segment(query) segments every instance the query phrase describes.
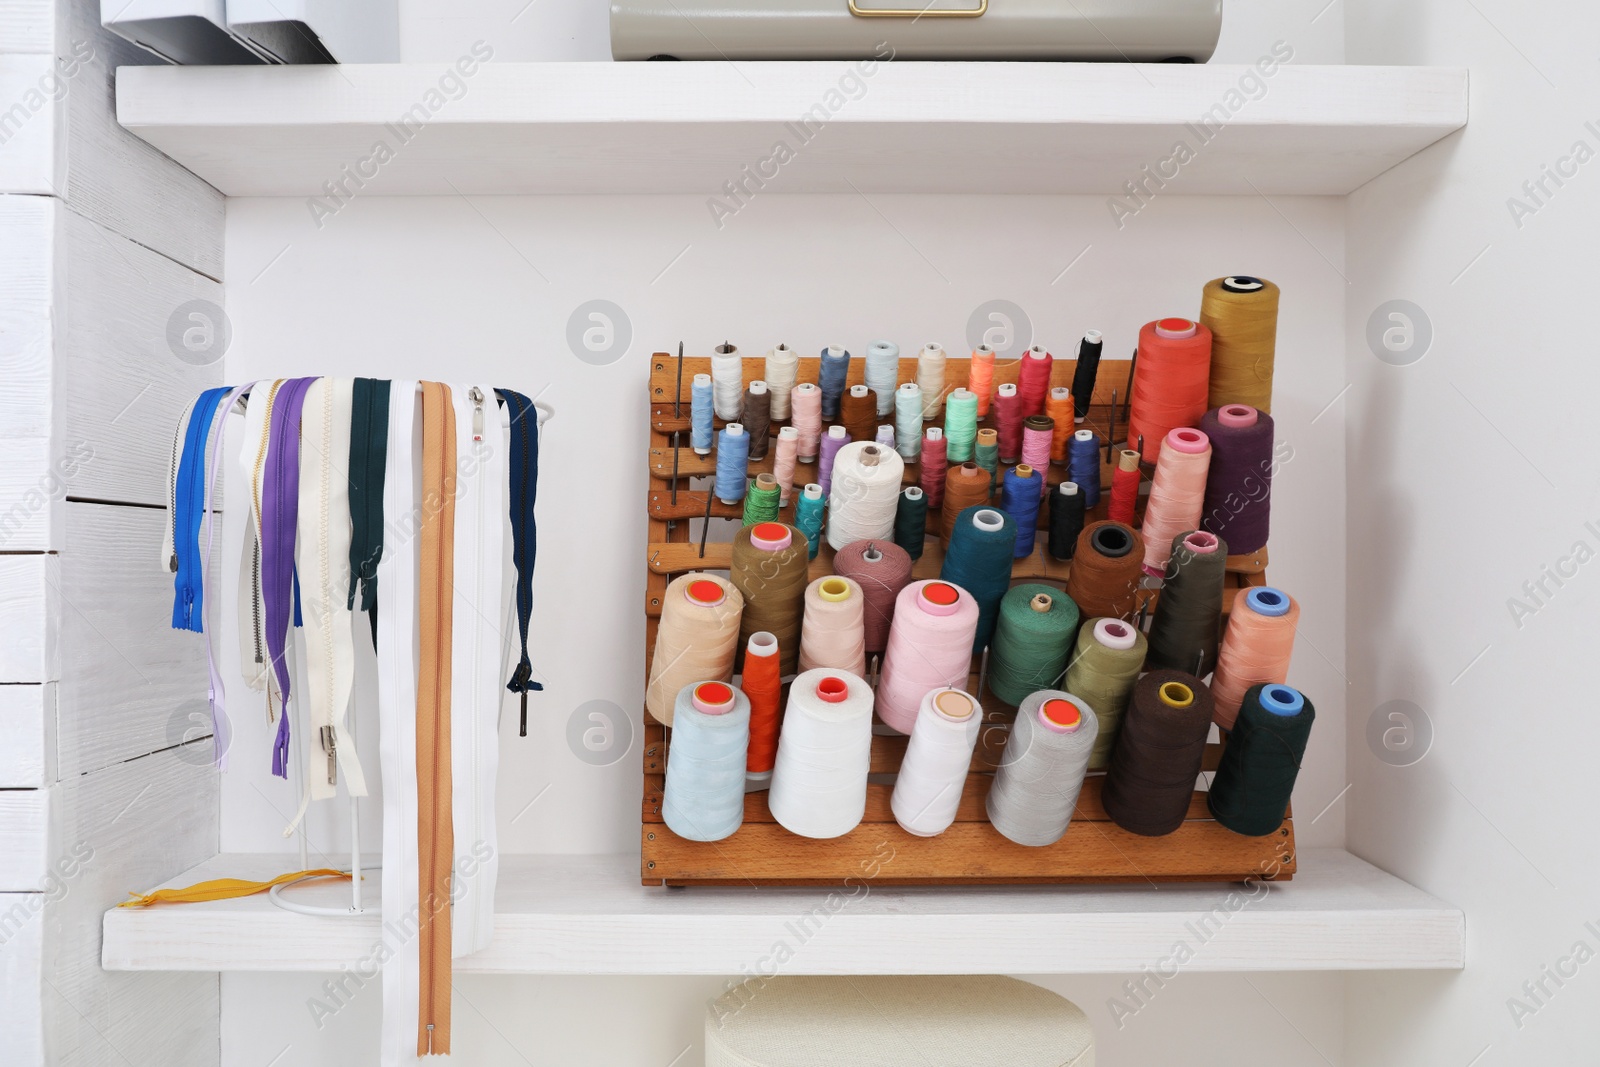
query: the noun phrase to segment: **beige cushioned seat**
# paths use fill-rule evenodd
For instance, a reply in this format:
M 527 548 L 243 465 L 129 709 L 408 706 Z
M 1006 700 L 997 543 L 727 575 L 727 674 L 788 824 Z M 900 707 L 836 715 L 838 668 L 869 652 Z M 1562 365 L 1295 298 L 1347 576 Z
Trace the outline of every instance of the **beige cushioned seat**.
M 989 976 L 922 976 L 796 977 L 747 980 L 708 1005 L 705 1035 L 705 1067 L 1093 1067 L 1093 1034 L 1085 1013 L 1069 1001 L 1043 988 L 1010 978 Z

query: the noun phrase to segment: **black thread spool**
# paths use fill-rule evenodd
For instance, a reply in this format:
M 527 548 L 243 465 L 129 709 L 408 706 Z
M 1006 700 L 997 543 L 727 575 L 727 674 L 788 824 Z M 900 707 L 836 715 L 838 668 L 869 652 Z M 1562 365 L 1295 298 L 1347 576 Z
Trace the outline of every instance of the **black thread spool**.
M 1283 823 L 1315 717 L 1313 703 L 1293 687 L 1277 682 L 1252 686 L 1246 693 L 1233 729 L 1229 735 L 1208 796 L 1208 808 L 1216 819 L 1230 830 L 1246 836 L 1259 837 L 1275 833 Z
M 1063 561 L 1071 561 L 1084 524 L 1086 511 L 1084 495 L 1075 482 L 1063 481 L 1049 497 L 1049 525 L 1048 550 L 1053 558 Z
M 1145 836 L 1163 836 L 1178 829 L 1185 820 L 1201 768 L 1214 706 L 1209 690 L 1198 678 L 1185 672 L 1160 670 L 1148 673 L 1136 683 L 1115 744 L 1101 795 L 1106 812 L 1120 828 Z
M 1214 670 L 1220 641 L 1227 544 L 1218 537 L 1200 530 L 1176 535 L 1149 634 L 1148 666 L 1152 669 L 1190 670 L 1203 679 Z
M 1075 420 L 1080 423 L 1086 419 L 1095 387 L 1099 363 L 1103 347 L 1102 333 L 1097 330 L 1088 330 L 1080 344 L 1072 385 Z

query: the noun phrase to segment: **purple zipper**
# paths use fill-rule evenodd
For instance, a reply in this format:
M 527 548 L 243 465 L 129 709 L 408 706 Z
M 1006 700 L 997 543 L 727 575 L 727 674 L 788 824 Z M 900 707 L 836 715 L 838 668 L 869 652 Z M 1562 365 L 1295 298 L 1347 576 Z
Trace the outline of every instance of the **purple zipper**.
M 285 651 L 293 594 L 294 559 L 298 516 L 301 415 L 307 390 L 317 377 L 288 379 L 279 389 L 272 410 L 262 490 L 262 594 L 268 655 L 282 695 L 283 705 L 273 749 L 272 774 L 286 779 L 290 735 L 289 714 L 290 680 Z

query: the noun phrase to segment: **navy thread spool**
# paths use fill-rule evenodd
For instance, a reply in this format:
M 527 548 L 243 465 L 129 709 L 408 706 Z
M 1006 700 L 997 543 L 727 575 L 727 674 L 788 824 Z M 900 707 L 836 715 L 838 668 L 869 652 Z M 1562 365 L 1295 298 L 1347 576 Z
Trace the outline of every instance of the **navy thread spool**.
M 1083 494 L 1075 482 L 1063 481 L 1049 497 L 1049 527 L 1048 548 L 1052 557 L 1061 561 L 1069 561 L 1073 558 L 1078 538 L 1084 525 L 1086 511 Z
M 740 423 L 729 423 L 719 434 L 714 491 L 717 498 L 725 504 L 735 504 L 743 499 L 747 491 L 746 475 L 748 463 L 749 437 Z
M 1087 415 L 1094 390 L 1103 346 L 1102 333 L 1097 330 L 1088 330 L 1080 343 L 1071 390 L 1074 401 L 1075 422 L 1083 422 Z
M 1271 479 L 1274 465 L 1274 424 L 1271 416 L 1246 405 L 1232 404 L 1208 411 L 1201 419 L 1200 428 L 1211 439 L 1212 451 L 1200 528 L 1225 539 L 1232 553 L 1249 556 L 1267 545 L 1269 532 Z
M 839 346 L 827 346 L 820 352 L 819 384 L 822 391 L 822 418 L 824 422 L 833 422 L 838 419 L 848 376 L 850 353 Z
M 906 551 L 912 560 L 919 559 L 923 552 L 926 535 L 926 523 L 929 507 L 926 494 L 918 486 L 908 486 L 902 492 L 898 503 L 894 531 L 894 543 Z
M 723 682 L 709 681 L 683 687 L 676 699 L 662 804 L 662 819 L 676 836 L 695 841 L 719 841 L 731 835 L 743 824 L 745 773 L 749 738 L 750 704 L 743 692 Z
M 1001 600 L 1009 588 L 1015 545 L 1015 521 L 1002 511 L 983 505 L 974 505 L 961 512 L 956 521 L 941 568 L 940 578 L 967 591 L 979 605 L 979 618 L 973 649 L 975 654 L 987 646 L 993 633 Z
M 1016 528 L 1013 556 L 1018 559 L 1030 556 L 1035 548 L 1037 522 L 1040 511 L 1039 500 L 1039 487 L 1043 479 L 1042 474 L 1024 463 L 1005 472 L 1001 498 L 1001 509 L 1012 518 Z
M 1220 824 L 1241 835 L 1259 837 L 1274 833 L 1283 822 L 1315 716 L 1313 704 L 1294 688 L 1280 683 L 1255 685 L 1247 691 L 1234 727 L 1230 732 L 1208 795 L 1208 808 Z
M 1084 429 L 1075 431 L 1068 445 L 1068 468 L 1070 480 L 1078 485 L 1083 495 L 1086 509 L 1093 509 L 1099 502 L 1101 487 L 1101 468 L 1099 450 L 1099 437 L 1091 430 Z

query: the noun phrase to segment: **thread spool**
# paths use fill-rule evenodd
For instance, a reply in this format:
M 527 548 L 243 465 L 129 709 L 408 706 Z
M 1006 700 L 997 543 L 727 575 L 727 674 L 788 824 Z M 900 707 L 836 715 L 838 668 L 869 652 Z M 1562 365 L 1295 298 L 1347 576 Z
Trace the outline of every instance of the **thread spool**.
M 882 447 L 892 450 L 897 449 L 895 427 L 891 424 L 878 425 L 875 440 Z
M 848 387 L 842 399 L 841 420 L 853 441 L 871 441 L 875 439 L 877 421 L 876 404 L 868 386 L 859 384 Z
M 901 733 L 911 733 L 923 697 L 935 688 L 963 688 L 971 669 L 972 646 L 979 615 L 978 604 L 966 590 L 946 581 L 926 580 L 908 584 L 898 596 L 882 667 L 876 701 L 877 714 L 886 725 Z
M 821 390 L 813 383 L 801 383 L 792 389 L 790 395 L 790 414 L 791 424 L 797 431 L 797 458 L 799 463 L 812 463 L 818 458 L 822 425 L 821 402 Z
M 918 486 L 910 486 L 901 491 L 895 522 L 894 543 L 905 550 L 912 560 L 920 559 L 924 549 L 929 504 L 926 494 Z
M 1140 482 L 1140 454 L 1135 449 L 1123 449 L 1118 452 L 1117 466 L 1114 470 L 1107 516 L 1113 520 L 1128 525 L 1134 525 Z
M 824 511 L 826 500 L 821 486 L 816 483 L 808 483 L 801 491 L 797 498 L 795 524 L 808 541 L 807 554 L 808 559 L 815 559 L 819 551 L 822 531 L 824 526 Z
M 875 396 L 875 411 L 879 419 L 891 415 L 894 410 L 894 394 L 897 387 L 900 351 L 896 343 L 880 340 L 871 342 L 867 348 L 864 376 L 866 383 Z
M 779 486 L 780 492 L 780 507 L 787 507 L 793 492 L 794 477 L 797 460 L 798 440 L 798 431 L 792 426 L 785 426 L 779 430 L 775 447 L 774 466 L 773 475 Z
M 1013 521 L 1015 528 L 1013 551 L 1014 558 L 1021 559 L 1031 555 L 1035 546 L 1040 494 L 1038 486 L 1044 481 L 1039 472 L 1024 463 L 1005 472 L 1001 498 L 1001 508 Z
M 716 495 L 721 502 L 728 505 L 736 504 L 744 498 L 747 488 L 746 473 L 748 466 L 749 438 L 741 424 L 735 422 L 727 424 L 719 435 L 714 490 Z
M 1042 346 L 1034 345 L 1022 357 L 1019 369 L 1018 391 L 1024 418 L 1043 414 L 1049 388 L 1054 358 Z
M 901 385 L 895 392 L 896 449 L 905 462 L 915 461 L 920 455 L 922 435 L 922 415 L 923 401 L 920 387 L 913 381 Z
M 1266 546 L 1270 528 L 1270 493 L 1275 464 L 1274 449 L 1274 424 L 1271 416 L 1243 404 L 1230 404 L 1206 413 L 1199 426 L 1209 437 L 1213 448 L 1200 527 L 1226 540 L 1232 552 L 1250 556 Z
M 1102 801 L 1108 815 L 1122 829 L 1145 836 L 1163 836 L 1179 828 L 1185 820 L 1202 764 L 1213 709 L 1211 695 L 1200 679 L 1179 671 L 1152 671 L 1136 683 L 1112 754 L 1102 790 Z
M 1021 705 L 985 803 L 989 820 L 998 832 L 1017 844 L 1033 847 L 1049 846 L 1060 840 L 1068 830 L 1099 728 L 1093 713 L 1080 699 L 1060 690 L 1046 690 L 1029 695 Z
M 662 805 L 662 820 L 675 835 L 693 841 L 719 841 L 733 834 L 742 823 L 751 708 L 747 697 L 737 689 L 721 681 L 705 681 L 683 687 L 676 698 L 672 742 L 669 748 Z
M 1001 466 L 1012 466 L 1021 458 L 1022 430 L 1023 417 L 1020 396 L 1015 385 L 1009 383 L 998 386 L 993 403 L 994 418 L 998 434 L 999 458 Z
M 1065 589 L 1085 617 L 1131 618 L 1137 608 L 1138 592 L 1143 578 L 1142 563 L 1144 548 L 1141 536 L 1132 527 L 1106 520 L 1093 523 L 1081 531 Z
M 778 484 L 772 475 L 764 472 L 757 475 L 749 489 L 746 497 L 742 525 L 749 526 L 762 522 L 774 521 L 778 518 L 780 494 Z
M 848 833 L 860 823 L 865 811 L 871 745 L 873 696 L 871 688 L 860 677 L 833 670 L 820 669 L 802 673 L 791 683 L 769 795 L 769 808 L 776 821 L 791 833 L 814 839 L 829 839 Z
M 1208 808 L 1217 821 L 1238 834 L 1257 837 L 1275 833 L 1283 823 L 1315 717 L 1314 705 L 1295 688 L 1281 684 L 1253 685 L 1245 694 L 1233 731 L 1229 735 L 1208 794 Z
M 992 494 L 998 481 L 1000 468 L 998 438 L 998 432 L 992 428 L 979 429 L 976 437 L 974 451 L 974 462 L 989 475 L 989 493 Z
M 1050 458 L 1052 462 L 1062 466 L 1066 466 L 1068 455 L 1068 445 L 1074 430 L 1074 406 L 1070 390 L 1066 387 L 1057 387 L 1050 390 L 1045 402 L 1045 414 L 1051 418 L 1053 426 Z
M 1098 736 L 1089 763 L 1090 770 L 1102 770 L 1108 765 L 1131 693 L 1147 657 L 1147 640 L 1134 625 L 1119 619 L 1102 618 L 1090 620 L 1080 629 L 1063 688 L 1083 699 L 1093 710 L 1098 723 Z
M 1084 496 L 1075 482 L 1063 481 L 1049 497 L 1049 528 L 1048 549 L 1052 557 L 1058 560 L 1069 561 L 1074 556 L 1079 536 L 1083 528 L 1086 513 Z
M 711 360 L 711 373 L 713 381 L 714 410 L 717 418 L 726 422 L 735 422 L 741 418 L 744 392 L 743 371 L 743 361 L 736 346 L 725 343 L 714 348 Z
M 1165 578 L 1149 632 L 1149 667 L 1187 670 L 1203 678 L 1214 670 L 1219 647 L 1227 545 L 1214 535 L 1203 531 L 1191 531 L 1174 536 Z
M 765 630 L 750 634 L 746 646 L 740 685 L 750 704 L 750 735 L 746 769 L 746 781 L 763 782 L 770 779 L 776 755 L 781 705 L 780 701 L 781 683 L 779 648 L 776 636 Z
M 764 380 L 753 380 L 745 392 L 742 421 L 750 437 L 749 457 L 753 462 L 765 459 L 769 447 L 771 394 L 767 384 Z
M 714 437 L 714 405 L 712 381 L 710 374 L 694 374 L 691 387 L 691 448 L 697 455 L 708 455 L 712 453 Z
M 1207 409 L 1207 389 L 1211 351 L 1212 333 L 1203 325 L 1176 317 L 1148 323 L 1141 329 L 1129 407 L 1128 440 L 1133 445 L 1143 438 L 1142 461 L 1156 464 L 1164 440 L 1173 428 L 1196 426 Z
M 686 685 L 703 680 L 731 681 L 738 644 L 744 600 L 737 588 L 727 579 L 704 573 L 690 573 L 673 579 L 662 596 L 661 611 L 647 685 L 646 706 L 652 718 L 671 727 L 677 695 Z
M 780 422 L 790 418 L 790 397 L 798 376 L 798 352 L 785 344 L 781 343 L 770 350 L 766 358 L 764 380 L 768 383 L 771 399 L 770 413 L 772 421 Z
M 987 677 L 990 690 L 1006 704 L 1017 706 L 1030 694 L 1040 690 L 1062 687 L 1080 617 L 1076 605 L 1055 587 L 1034 583 L 1012 587 L 1002 599 L 988 662 Z
M 1145 543 L 1144 569 L 1147 574 L 1158 576 L 1165 572 L 1174 536 L 1199 527 L 1212 451 L 1206 435 L 1196 429 L 1178 428 L 1169 432 L 1161 448 L 1146 507 L 1142 532 Z
M 947 442 L 947 459 L 951 464 L 965 462 L 972 458 L 977 430 L 978 404 L 977 395 L 967 388 L 956 388 L 946 400 L 944 436 Z
M 941 568 L 941 580 L 957 585 L 973 597 L 979 608 L 979 619 L 971 651 L 975 655 L 987 646 L 992 636 L 1000 602 L 1009 587 L 1016 537 L 1014 520 L 1001 511 L 985 505 L 966 508 L 958 515 Z
M 1208 282 L 1203 289 L 1200 320 L 1213 334 L 1207 406 L 1213 408 L 1229 404 L 1244 404 L 1270 414 L 1280 290 L 1271 282 L 1248 276 L 1233 276 Z
M 996 359 L 996 354 L 993 348 L 985 343 L 973 349 L 969 363 L 969 372 L 967 388 L 974 396 L 976 404 L 976 416 L 980 420 L 988 415 L 991 406 L 994 387 L 994 370 Z
M 1286 593 L 1273 587 L 1254 587 L 1235 599 L 1220 644 L 1213 682 L 1217 725 L 1224 730 L 1231 730 L 1246 691 L 1253 685 L 1286 682 L 1300 610 L 1298 603 Z
M 825 493 L 831 493 L 832 475 L 838 452 L 851 440 L 844 425 L 832 425 L 822 436 L 820 442 L 820 453 L 818 463 L 818 481 Z
M 1086 508 L 1091 509 L 1098 505 L 1101 494 L 1101 467 L 1099 455 L 1100 445 L 1099 437 L 1092 430 L 1082 429 L 1075 431 L 1068 446 L 1069 452 L 1068 471 L 1070 479 L 1079 486 L 1084 498 Z
M 929 426 L 925 432 L 922 448 L 919 475 L 920 486 L 927 497 L 929 507 L 937 508 L 942 505 L 945 478 L 947 469 L 947 441 L 941 428 Z
M 834 460 L 833 483 L 829 496 L 829 520 L 827 524 L 827 539 L 836 551 L 854 541 L 868 539 L 892 539 L 903 475 L 903 460 L 894 452 L 885 450 L 871 442 L 852 442 L 841 449 Z
M 1086 419 L 1096 384 L 1098 367 L 1103 347 L 1103 336 L 1099 330 L 1088 330 L 1080 342 L 1071 390 L 1074 400 L 1075 420 L 1080 423 Z
M 940 834 L 954 822 L 983 719 L 977 699 L 957 688 L 939 688 L 923 696 L 897 776 L 891 798 L 891 810 L 902 829 L 917 836 L 929 837 Z
M 733 537 L 729 579 L 744 598 L 738 637 L 739 648 L 745 645 L 755 632 L 766 631 L 778 639 L 781 674 L 793 673 L 797 662 L 806 586 L 808 582 L 806 545 L 799 530 L 782 523 L 771 522 L 743 528 Z
M 821 391 L 821 416 L 824 422 L 832 423 L 839 418 L 842 398 L 848 377 L 850 352 L 838 346 L 827 346 L 820 351 L 819 384 Z
M 941 512 L 940 538 L 942 543 L 947 547 L 957 518 L 966 508 L 989 503 L 991 483 L 989 472 L 981 469 L 974 463 L 969 462 L 947 468 Z
M 860 587 L 848 577 L 830 575 L 812 581 L 805 590 L 805 605 L 798 666 L 801 671 L 830 667 L 859 675 L 865 675 L 864 614 L 864 595 Z
M 1054 434 L 1054 424 L 1048 416 L 1036 415 L 1025 418 L 1023 429 L 1022 461 L 1040 473 L 1040 487 L 1041 503 L 1048 490 L 1044 473 L 1048 470 Z
M 917 383 L 921 391 L 923 404 L 922 418 L 926 421 L 938 419 L 943 408 L 947 357 L 945 350 L 939 344 L 930 342 L 922 347 L 917 359 Z
M 895 544 L 878 541 L 858 541 L 838 551 L 833 562 L 835 573 L 854 580 L 861 589 L 864 597 L 864 627 L 865 647 L 868 655 L 876 655 L 885 651 L 898 596 L 911 580 L 912 560 L 907 552 Z

